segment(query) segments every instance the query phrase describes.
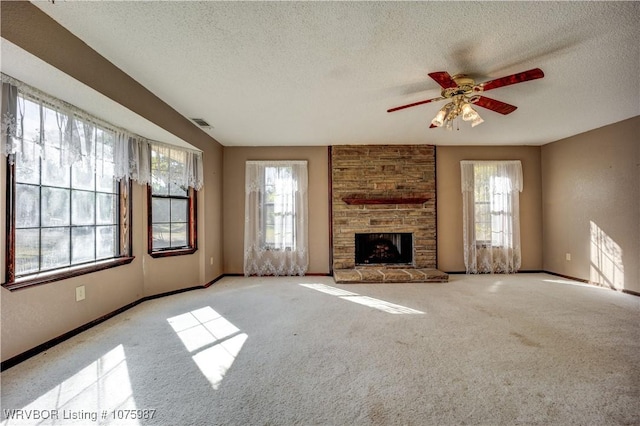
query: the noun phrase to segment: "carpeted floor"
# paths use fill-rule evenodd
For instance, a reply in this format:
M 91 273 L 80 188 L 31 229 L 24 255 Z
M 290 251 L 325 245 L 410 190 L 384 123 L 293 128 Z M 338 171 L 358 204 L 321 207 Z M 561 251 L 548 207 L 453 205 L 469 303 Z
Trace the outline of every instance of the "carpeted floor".
M 640 298 L 543 274 L 521 274 L 513 276 L 490 275 L 480 276 L 451 275 L 448 284 L 336 284 L 331 277 L 225 278 L 209 288 L 146 302 L 2 373 L 2 425 L 24 424 L 195 425 L 574 425 L 640 424 Z

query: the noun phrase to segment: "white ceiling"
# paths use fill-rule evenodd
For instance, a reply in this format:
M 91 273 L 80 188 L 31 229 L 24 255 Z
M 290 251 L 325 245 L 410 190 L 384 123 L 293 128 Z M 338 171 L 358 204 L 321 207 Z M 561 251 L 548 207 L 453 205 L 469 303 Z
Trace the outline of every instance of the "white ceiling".
M 224 146 L 376 144 L 496 145 L 507 144 L 543 144 L 639 115 L 640 111 L 640 2 L 188 2 L 124 1 L 79 2 L 59 0 L 34 4 L 185 116 L 203 118 L 215 127 L 207 132 Z M 537 67 L 544 71 L 545 78 L 493 90 L 486 95 L 519 107 L 507 117 L 478 107 L 485 122 L 474 128 L 460 122 L 460 130 L 429 129 L 430 121 L 444 102 L 428 104 L 387 114 L 389 108 L 439 96 L 440 87 L 426 75 L 435 71 L 470 74 L 480 82 Z

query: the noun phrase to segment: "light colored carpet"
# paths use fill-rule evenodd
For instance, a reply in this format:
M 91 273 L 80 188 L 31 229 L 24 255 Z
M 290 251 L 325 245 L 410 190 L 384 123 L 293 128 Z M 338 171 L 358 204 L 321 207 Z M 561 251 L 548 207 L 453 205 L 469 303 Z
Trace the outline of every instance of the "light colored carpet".
M 331 277 L 225 278 L 210 288 L 148 301 L 2 373 L 2 424 L 223 425 L 498 425 L 502 424 L 571 425 L 640 424 L 640 297 L 584 285 L 545 274 L 521 274 L 513 276 L 451 276 L 448 284 L 336 284 Z M 23 415 L 58 416 L 58 420 L 9 420 L 7 409 Z M 129 415 L 148 419 L 118 419 Z

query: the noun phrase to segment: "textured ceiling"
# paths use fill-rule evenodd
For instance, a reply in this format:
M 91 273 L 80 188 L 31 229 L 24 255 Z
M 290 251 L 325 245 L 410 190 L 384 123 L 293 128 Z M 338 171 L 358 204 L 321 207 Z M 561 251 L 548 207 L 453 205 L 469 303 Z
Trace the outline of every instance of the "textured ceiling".
M 172 134 L 137 114 L 86 86 L 10 42 L 3 39 L 1 47 L 1 64 L 2 72 L 18 79 L 44 92 L 74 105 L 108 122 L 138 134 L 154 140 L 190 148 L 194 147 Z
M 636 2 L 148 2 L 87 2 L 55 1 L 34 4 L 186 117 L 204 118 L 214 127 L 206 132 L 226 146 L 374 144 L 433 144 L 440 145 L 543 144 L 626 119 L 640 114 L 640 24 L 640 3 Z M 439 96 L 439 86 L 426 75 L 430 72 L 468 73 L 480 82 L 537 67 L 545 71 L 545 78 L 493 90 L 487 95 L 519 107 L 508 116 L 477 108 L 486 122 L 474 128 L 460 122 L 460 130 L 429 129 L 430 121 L 444 102 L 428 104 L 388 114 L 388 108 Z

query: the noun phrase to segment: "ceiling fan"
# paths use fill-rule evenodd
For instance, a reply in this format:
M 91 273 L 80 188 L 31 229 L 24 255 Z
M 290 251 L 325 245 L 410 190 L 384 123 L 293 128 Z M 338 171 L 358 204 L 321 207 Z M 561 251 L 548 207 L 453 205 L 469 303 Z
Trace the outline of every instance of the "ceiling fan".
M 436 98 L 421 101 L 389 109 L 388 113 L 432 102 L 446 99 L 450 100 L 437 114 L 431 123 L 430 128 L 445 126 L 448 129 L 452 129 L 454 119 L 460 116 L 464 121 L 470 121 L 473 128 L 484 121 L 477 112 L 473 109 L 472 105 L 476 105 L 505 115 L 509 114 L 517 109 L 517 107 L 498 100 L 492 99 L 481 95 L 483 92 L 497 88 L 544 77 L 543 71 L 537 68 L 503 77 L 478 84 L 471 78 L 464 74 L 458 74 L 451 77 L 447 71 L 434 72 L 427 74 L 442 87 L 441 96 Z

